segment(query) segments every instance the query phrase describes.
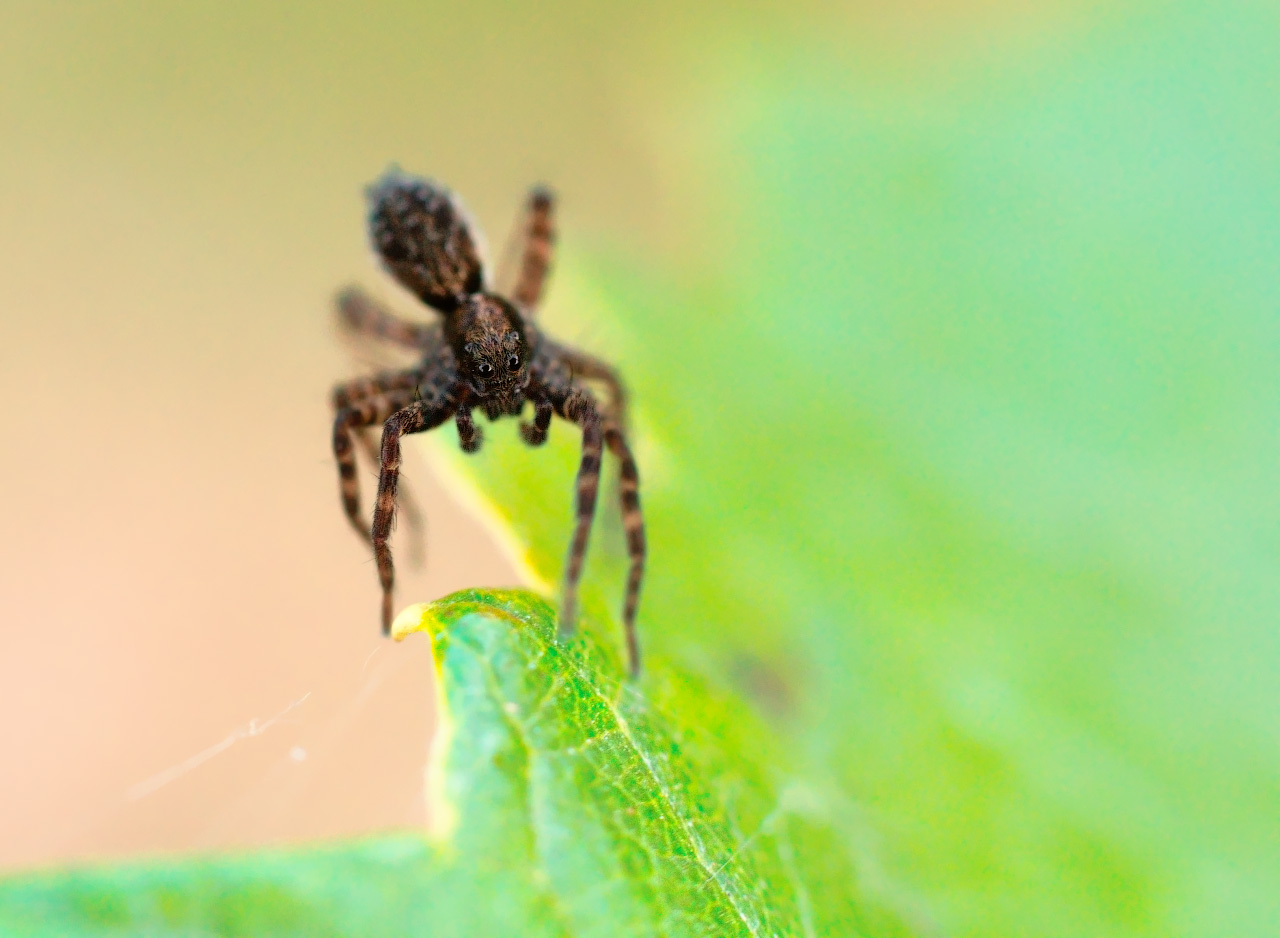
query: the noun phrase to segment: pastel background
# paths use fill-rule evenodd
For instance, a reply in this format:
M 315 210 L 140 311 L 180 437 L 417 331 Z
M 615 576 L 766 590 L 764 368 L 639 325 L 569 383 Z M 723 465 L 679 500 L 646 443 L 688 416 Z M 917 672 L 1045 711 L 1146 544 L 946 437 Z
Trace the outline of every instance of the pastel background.
M 547 180 L 561 193 L 563 252 L 545 316 L 560 334 L 618 362 L 634 385 L 653 557 L 642 627 L 650 646 L 737 687 L 798 744 L 795 770 L 841 793 L 866 877 L 932 934 L 1266 935 L 1280 919 L 1280 61 L 1280 14 L 1272 4 L 1171 3 L 658 5 L 5 4 L 0 10 L 0 493 L 0 869 L 275 843 L 419 824 L 429 711 L 423 661 L 377 638 L 375 572 L 341 516 L 328 440 L 328 387 L 369 364 L 337 341 L 329 309 L 334 288 L 358 280 L 410 311 L 366 248 L 361 188 L 391 161 L 449 182 L 500 246 L 527 185 Z M 429 513 L 427 568 L 402 579 L 403 602 L 520 579 L 497 534 L 458 500 L 447 438 L 411 455 L 409 483 Z M 498 426 L 472 469 L 545 569 L 556 571 L 567 525 L 570 438 L 543 454 L 514 449 Z M 603 517 L 589 602 L 616 601 L 617 521 Z M 157 776 L 225 742 L 225 748 L 179 776 Z

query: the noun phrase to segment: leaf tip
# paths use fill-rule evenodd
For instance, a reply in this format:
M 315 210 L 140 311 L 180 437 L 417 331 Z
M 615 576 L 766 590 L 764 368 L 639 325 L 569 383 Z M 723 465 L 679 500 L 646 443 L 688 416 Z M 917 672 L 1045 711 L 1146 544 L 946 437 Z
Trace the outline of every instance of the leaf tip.
M 437 614 L 437 603 L 415 603 L 405 608 L 398 613 L 391 626 L 390 635 L 396 641 L 401 641 L 408 635 L 414 632 L 424 632 L 433 637 L 444 625 Z
M 431 656 L 433 666 L 436 670 L 434 682 L 436 724 L 428 743 L 428 755 L 424 768 L 424 794 L 427 813 L 426 830 L 428 838 L 441 845 L 449 840 L 457 824 L 457 811 L 448 796 L 445 765 L 453 735 L 452 718 L 438 670 L 440 661 L 434 652 Z M 433 647 L 438 634 L 447 626 L 442 614 L 451 607 L 447 600 L 413 604 L 400 611 L 393 621 L 390 632 L 392 638 L 398 642 L 414 632 L 425 632 L 432 640 Z

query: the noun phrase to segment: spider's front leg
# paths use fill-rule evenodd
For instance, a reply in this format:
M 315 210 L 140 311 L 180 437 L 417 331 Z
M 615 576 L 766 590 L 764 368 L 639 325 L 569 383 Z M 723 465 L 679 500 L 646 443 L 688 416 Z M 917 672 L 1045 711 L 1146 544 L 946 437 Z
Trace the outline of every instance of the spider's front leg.
M 582 452 L 576 484 L 576 512 L 577 520 L 567 559 L 560 624 L 561 635 L 571 634 L 575 628 L 577 591 L 584 563 L 599 485 L 602 451 L 602 424 L 594 398 L 583 389 L 574 389 L 553 403 L 555 411 L 565 418 L 579 425 L 582 431 Z
M 415 569 L 421 569 L 425 563 L 425 533 L 426 529 L 425 514 L 408 489 L 400 485 L 397 494 L 397 511 L 405 526 L 410 542 L 410 565 Z M 374 431 L 381 429 L 370 426 L 357 432 L 356 439 L 376 473 L 380 469 L 379 434 Z M 370 529 L 368 523 L 358 528 L 364 541 L 370 543 Z M 401 404 L 394 407 L 379 419 L 379 423 L 396 410 L 411 402 L 412 398 L 405 398 Z
M 635 624 L 647 551 L 643 517 L 640 504 L 638 468 L 618 420 L 611 416 L 604 421 L 603 432 L 606 445 L 619 461 L 619 493 L 622 517 L 630 563 L 624 606 L 623 617 L 631 677 L 638 677 L 640 667 L 640 652 Z
M 333 449 L 339 472 L 340 490 L 344 511 L 352 526 L 367 544 L 370 540 L 370 532 L 361 516 L 356 455 L 353 443 L 363 428 L 385 421 L 392 414 L 409 404 L 415 393 L 411 390 L 399 390 L 386 393 L 371 392 L 367 379 L 336 388 L 333 397 L 337 410 L 334 421 L 332 440 Z
M 613 416 L 620 428 L 624 430 L 627 426 L 627 416 L 628 402 L 625 386 L 616 370 L 612 366 L 601 360 L 571 347 L 560 346 L 559 353 L 575 378 L 583 378 L 599 381 L 605 385 L 609 395 L 605 410 Z
M 456 405 L 452 397 L 446 396 L 434 401 L 417 400 L 391 415 L 384 424 L 380 456 L 380 477 L 372 527 L 372 540 L 379 577 L 383 592 L 382 611 L 382 627 L 384 634 L 389 634 L 393 611 L 394 566 L 389 545 L 389 540 L 395 512 L 397 488 L 402 457 L 400 437 L 409 434 L 429 430 L 443 423 L 453 412 Z

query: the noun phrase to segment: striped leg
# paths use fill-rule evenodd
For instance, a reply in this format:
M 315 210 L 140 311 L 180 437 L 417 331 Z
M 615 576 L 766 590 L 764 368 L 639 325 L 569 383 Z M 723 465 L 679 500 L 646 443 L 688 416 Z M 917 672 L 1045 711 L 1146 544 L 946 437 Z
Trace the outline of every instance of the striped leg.
M 620 377 L 615 369 L 601 360 L 572 348 L 560 346 L 557 350 L 563 360 L 569 367 L 574 377 L 600 381 L 607 387 L 609 394 L 608 411 L 615 417 L 620 428 L 625 430 L 627 423 L 627 395 Z
M 341 410 L 369 397 L 386 394 L 393 391 L 413 391 L 424 381 L 424 371 L 418 367 L 404 370 L 389 371 L 370 376 L 355 379 L 335 387 L 331 394 L 331 402 L 335 410 Z
M 602 449 L 602 432 L 600 418 L 593 398 L 579 389 L 562 399 L 556 409 L 565 418 L 579 425 L 582 430 L 582 452 L 576 486 L 576 508 L 577 522 L 567 558 L 559 632 L 563 635 L 571 634 L 575 627 L 577 591 L 583 568 L 599 485 Z
M 640 504 L 638 468 L 620 427 L 612 419 L 604 425 L 604 441 L 619 462 L 620 466 L 619 480 L 621 509 L 630 564 L 624 604 L 623 619 L 627 645 L 630 673 L 633 678 L 640 674 L 640 652 L 635 624 L 646 557 L 646 542 L 643 517 Z
M 399 473 L 402 459 L 401 436 L 431 429 L 443 423 L 453 412 L 455 404 L 452 398 L 446 397 L 436 402 L 417 400 L 390 415 L 384 423 L 380 456 L 380 478 L 372 525 L 372 541 L 383 595 L 382 606 L 382 627 L 384 634 L 389 633 L 393 614 L 394 565 L 388 541 L 394 520 Z
M 531 311 L 536 309 L 543 293 L 553 255 L 555 239 L 553 194 L 547 189 L 537 186 L 531 191 L 521 229 L 517 234 L 521 254 L 515 282 L 510 292 L 511 300 L 523 310 Z
M 341 321 L 346 328 L 354 332 L 373 336 L 407 347 L 426 350 L 440 344 L 440 333 L 438 327 L 408 321 L 396 316 L 358 287 L 352 286 L 341 291 L 336 300 Z
M 403 520 L 410 543 L 409 564 L 414 569 L 420 569 L 425 563 L 425 551 L 426 529 L 425 514 L 411 494 L 410 490 L 401 485 L 398 492 L 398 511 Z M 380 471 L 379 443 L 374 433 L 375 427 L 369 426 L 356 431 L 356 439 L 374 469 L 375 474 Z M 371 540 L 366 527 L 364 539 L 367 543 Z M 404 400 L 406 405 L 411 400 Z
M 353 437 L 366 427 L 382 422 L 412 400 L 414 391 L 400 391 L 384 394 L 367 396 L 355 403 L 341 408 L 335 418 L 333 430 L 333 449 L 339 472 L 341 497 L 345 513 L 354 528 L 365 542 L 371 542 L 370 532 L 360 512 L 356 454 L 353 445 Z
M 339 413 L 352 407 L 353 403 L 389 395 L 394 405 L 389 409 L 381 408 L 367 423 L 350 425 L 345 440 L 339 443 L 339 431 L 335 424 L 335 453 L 338 457 L 344 502 L 349 516 L 353 510 L 357 513 L 352 519 L 363 540 L 370 542 L 369 528 L 359 518 L 356 476 L 349 444 L 352 434 L 377 472 L 380 461 L 377 444 L 370 435 L 373 425 L 382 423 L 391 413 L 412 401 L 420 386 L 428 397 L 441 394 L 440 387 L 448 382 L 446 371 L 439 362 L 428 359 L 421 367 L 411 369 L 385 372 L 372 376 L 358 378 L 335 387 L 331 395 L 332 404 Z M 407 490 L 399 494 L 400 505 L 413 545 L 410 561 L 416 568 L 425 562 L 422 549 L 425 528 L 424 515 Z M 352 463 L 351 469 L 343 468 Z

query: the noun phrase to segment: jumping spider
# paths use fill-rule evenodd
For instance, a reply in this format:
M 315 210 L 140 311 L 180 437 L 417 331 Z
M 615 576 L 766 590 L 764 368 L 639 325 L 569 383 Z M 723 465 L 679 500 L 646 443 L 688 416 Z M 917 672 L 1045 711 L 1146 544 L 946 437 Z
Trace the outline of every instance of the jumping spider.
M 631 674 L 639 673 L 639 650 L 634 626 L 646 552 L 636 465 L 625 438 L 625 396 L 619 377 L 609 364 L 545 337 L 532 321 L 546 282 L 554 245 L 553 198 L 547 189 L 534 188 L 516 234 L 519 262 L 508 298 L 488 290 L 476 240 L 461 204 L 446 190 L 430 181 L 406 175 L 393 168 L 369 188 L 371 241 L 390 274 L 442 317 L 433 323 L 410 322 L 397 317 L 357 287 L 346 288 L 336 299 L 342 323 L 350 330 L 404 347 L 422 355 L 417 366 L 350 381 L 335 387 L 333 442 L 344 510 L 353 527 L 373 549 L 382 588 L 382 629 L 387 634 L 392 622 L 394 569 L 389 543 L 396 507 L 402 436 L 433 429 L 453 416 L 463 451 L 478 451 L 483 435 L 471 415 L 478 408 L 491 420 L 520 415 L 527 401 L 533 408 L 533 421 L 520 423 L 523 439 L 533 447 L 545 442 L 553 413 L 581 427 L 583 451 L 577 476 L 576 525 L 566 564 L 560 625 L 561 635 L 573 631 L 577 591 L 596 502 L 603 446 L 607 446 L 620 463 L 620 499 L 630 561 L 623 616 Z M 353 438 L 363 444 L 381 471 L 371 529 L 361 518 Z M 599 381 L 610 393 L 602 407 L 581 379 Z M 366 434 L 379 422 L 383 425 L 380 451 Z

